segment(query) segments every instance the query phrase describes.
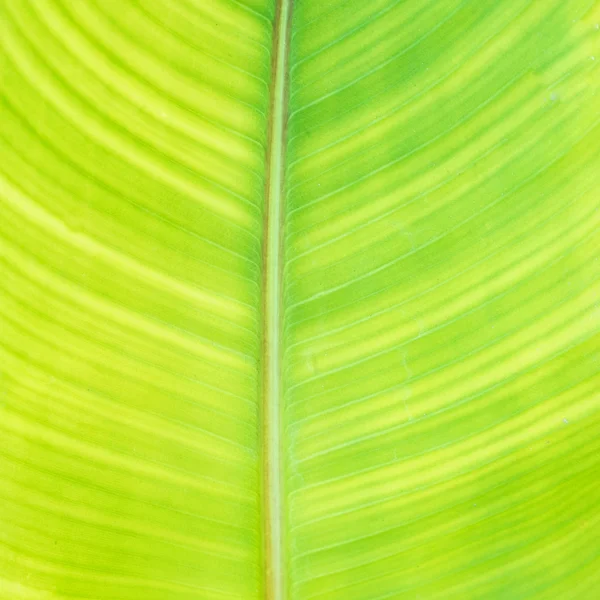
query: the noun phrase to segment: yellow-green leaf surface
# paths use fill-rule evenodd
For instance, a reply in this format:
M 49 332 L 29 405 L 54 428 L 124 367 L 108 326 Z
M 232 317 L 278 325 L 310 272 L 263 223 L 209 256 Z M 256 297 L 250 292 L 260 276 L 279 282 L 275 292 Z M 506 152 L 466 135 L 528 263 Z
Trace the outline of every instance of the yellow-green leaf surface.
M 580 0 L 0 0 L 0 600 L 597 600 L 600 587 L 600 1 Z

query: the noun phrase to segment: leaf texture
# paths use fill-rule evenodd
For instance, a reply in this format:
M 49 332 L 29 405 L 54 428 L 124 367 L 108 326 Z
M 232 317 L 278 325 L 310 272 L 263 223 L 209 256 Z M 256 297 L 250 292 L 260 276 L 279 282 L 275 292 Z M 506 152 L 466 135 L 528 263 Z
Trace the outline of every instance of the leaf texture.
M 285 406 L 291 598 L 322 600 L 592 598 L 597 592 L 598 554 L 599 300 L 599 77 L 594 55 L 598 50 L 599 3 L 509 1 L 349 2 L 297 2 L 292 40 L 286 236 L 285 315 Z
M 0 0 L 0 600 L 252 600 L 595 600 L 600 583 L 600 495 L 598 485 L 600 446 L 600 1 L 584 0 Z
M 262 564 L 259 427 L 260 285 L 264 166 L 273 9 L 265 3 L 247 6 L 227 0 L 205 2 L 2 0 L 2 148 L 1 169 L 2 221 L 2 390 L 0 468 L 0 598 L 30 597 L 143 599 L 254 598 L 262 588 Z

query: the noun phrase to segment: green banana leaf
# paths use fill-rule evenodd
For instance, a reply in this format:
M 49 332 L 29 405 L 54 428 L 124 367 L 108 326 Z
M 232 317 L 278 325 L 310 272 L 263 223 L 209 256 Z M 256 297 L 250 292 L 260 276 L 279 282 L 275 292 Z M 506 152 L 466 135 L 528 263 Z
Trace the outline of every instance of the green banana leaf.
M 0 0 L 0 600 L 597 600 L 600 592 L 600 0 Z

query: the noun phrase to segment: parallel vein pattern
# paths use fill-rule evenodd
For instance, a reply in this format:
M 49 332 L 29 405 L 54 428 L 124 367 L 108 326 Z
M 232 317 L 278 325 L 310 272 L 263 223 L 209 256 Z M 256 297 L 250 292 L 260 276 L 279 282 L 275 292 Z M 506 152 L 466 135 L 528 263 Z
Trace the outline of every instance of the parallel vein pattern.
M 263 593 L 259 429 L 260 282 L 265 151 L 273 9 L 268 1 L 192 0 L 0 0 L 1 57 L 0 238 L 0 365 L 0 599 L 47 598 L 130 599 L 259 598 Z
M 283 27 L 292 0 L 0 0 L 0 600 L 69 599 L 84 600 L 320 600 L 596 600 L 600 586 L 600 236 L 600 1 L 594 0 L 296 0 L 289 27 Z
M 285 377 L 286 477 L 289 529 L 287 534 L 292 598 L 333 600 L 434 599 L 593 599 L 600 584 L 599 544 L 600 338 L 600 204 L 599 3 L 590 1 L 468 0 L 303 1 L 295 9 L 292 43 L 286 214 L 285 333 Z

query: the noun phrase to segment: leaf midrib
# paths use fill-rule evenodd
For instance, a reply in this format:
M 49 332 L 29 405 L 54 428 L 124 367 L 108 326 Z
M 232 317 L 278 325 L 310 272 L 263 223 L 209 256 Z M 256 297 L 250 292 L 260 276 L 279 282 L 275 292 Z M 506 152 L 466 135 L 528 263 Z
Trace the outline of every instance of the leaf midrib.
M 283 600 L 286 594 L 285 585 L 283 538 L 284 511 L 283 506 L 283 484 L 281 386 L 283 267 L 283 224 L 284 184 L 289 71 L 288 64 L 292 6 L 293 0 L 277 0 L 273 39 L 271 92 L 266 160 L 265 209 L 263 259 L 263 298 L 262 415 L 263 423 L 262 452 L 264 483 L 264 497 L 265 583 L 266 599 L 271 600 Z

